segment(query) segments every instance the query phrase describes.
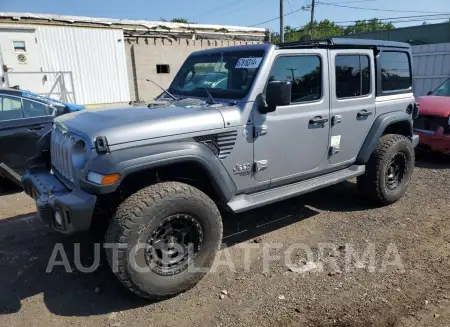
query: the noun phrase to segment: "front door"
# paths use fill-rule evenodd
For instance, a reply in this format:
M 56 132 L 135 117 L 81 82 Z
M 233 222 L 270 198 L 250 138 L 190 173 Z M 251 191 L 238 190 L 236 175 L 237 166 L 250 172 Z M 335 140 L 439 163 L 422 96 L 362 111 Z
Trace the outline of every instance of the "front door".
M 53 109 L 42 103 L 9 95 L 0 95 L 0 162 L 5 164 L 20 174 L 25 171 L 28 159 L 37 155 L 36 150 L 36 145 L 40 138 L 51 129 L 54 116 Z
M 375 86 L 374 59 L 372 50 L 330 50 L 330 67 L 332 67 L 331 78 L 331 92 L 332 122 L 330 142 L 330 157 L 329 161 L 332 166 L 338 166 L 353 163 L 363 143 L 376 115 L 375 98 Z
M 326 160 L 328 151 L 330 112 L 328 77 L 328 54 L 326 49 L 309 49 L 302 50 L 302 54 L 296 54 L 297 50 L 286 50 L 278 52 L 272 66 L 268 81 L 287 81 L 292 83 L 292 103 L 287 106 L 278 106 L 274 112 L 266 114 L 255 113 L 254 120 L 256 130 L 261 129 L 265 131 L 254 140 L 255 179 L 261 182 L 271 180 L 274 184 L 291 182 L 306 174 L 317 171 L 322 161 Z

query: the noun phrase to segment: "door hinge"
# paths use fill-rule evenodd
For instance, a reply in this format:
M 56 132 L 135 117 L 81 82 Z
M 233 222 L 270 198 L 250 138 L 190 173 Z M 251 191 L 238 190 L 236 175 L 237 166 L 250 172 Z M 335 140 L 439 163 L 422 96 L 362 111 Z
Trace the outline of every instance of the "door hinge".
M 264 170 L 268 167 L 268 160 L 260 160 L 255 162 L 254 163 L 254 172 L 258 172 Z
M 268 131 L 268 126 L 266 125 L 262 125 L 260 126 L 255 126 L 253 132 L 254 139 L 255 138 L 260 137 L 258 136 L 266 135 Z

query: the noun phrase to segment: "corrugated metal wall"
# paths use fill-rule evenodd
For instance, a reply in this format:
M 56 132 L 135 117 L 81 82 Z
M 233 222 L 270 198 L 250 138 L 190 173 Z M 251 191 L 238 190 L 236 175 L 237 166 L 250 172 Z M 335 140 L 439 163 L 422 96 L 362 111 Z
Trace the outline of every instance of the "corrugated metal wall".
M 439 44 L 431 44 L 414 46 L 412 47 L 413 53 L 413 60 L 414 92 L 415 96 L 425 95 L 430 91 L 432 91 L 447 79 L 450 78 L 450 43 L 443 43 Z
M 76 102 L 83 104 L 93 104 L 119 102 L 125 102 L 130 100 L 123 34 L 122 30 L 114 29 L 53 26 L 40 26 L 36 28 L 36 33 L 43 70 L 50 71 L 71 71 L 73 75 L 74 90 L 76 95 Z
M 41 71 L 48 72 L 72 72 L 73 80 L 73 88 L 75 92 L 76 102 L 80 104 L 94 104 L 124 102 L 130 101 L 126 58 L 123 33 L 122 29 L 74 27 L 43 25 L 0 24 L 0 29 L 15 28 L 34 28 L 39 54 L 29 53 L 28 56 L 38 56 L 41 63 Z M 45 85 L 38 85 L 30 78 L 27 83 L 22 82 L 24 88 L 40 93 L 44 87 L 47 92 L 54 83 L 56 74 L 42 74 L 46 79 Z M 67 90 L 72 92 L 72 82 L 65 73 Z M 37 74 L 29 74 L 34 77 Z

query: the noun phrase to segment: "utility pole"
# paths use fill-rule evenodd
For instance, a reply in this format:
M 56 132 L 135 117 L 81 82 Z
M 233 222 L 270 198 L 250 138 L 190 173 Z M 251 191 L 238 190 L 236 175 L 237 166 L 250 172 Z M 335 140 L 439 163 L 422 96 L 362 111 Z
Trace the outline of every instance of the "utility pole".
M 280 0 L 280 42 L 283 43 L 284 41 L 284 0 Z
M 313 31 L 314 15 L 315 4 L 315 0 L 312 0 L 311 9 L 311 14 L 310 31 L 310 39 L 312 40 Z
M 296 81 L 295 80 L 294 70 L 295 71 L 298 69 L 294 68 L 287 68 L 288 71 L 291 71 L 292 78 L 292 82 Z

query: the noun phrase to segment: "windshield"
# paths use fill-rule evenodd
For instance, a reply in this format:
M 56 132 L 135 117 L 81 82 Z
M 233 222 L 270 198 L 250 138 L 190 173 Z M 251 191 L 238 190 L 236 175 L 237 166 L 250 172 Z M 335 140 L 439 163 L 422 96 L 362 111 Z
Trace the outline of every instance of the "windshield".
M 446 81 L 433 92 L 432 95 L 437 96 L 446 96 L 450 97 L 450 79 L 449 79 Z
M 213 97 L 231 99 L 240 99 L 245 97 L 250 89 L 261 64 L 264 54 L 264 50 L 258 50 L 254 51 L 233 51 L 206 53 L 188 57 L 176 76 L 168 90 L 170 93 L 180 95 L 189 96 L 206 97 L 205 88 L 210 92 Z

